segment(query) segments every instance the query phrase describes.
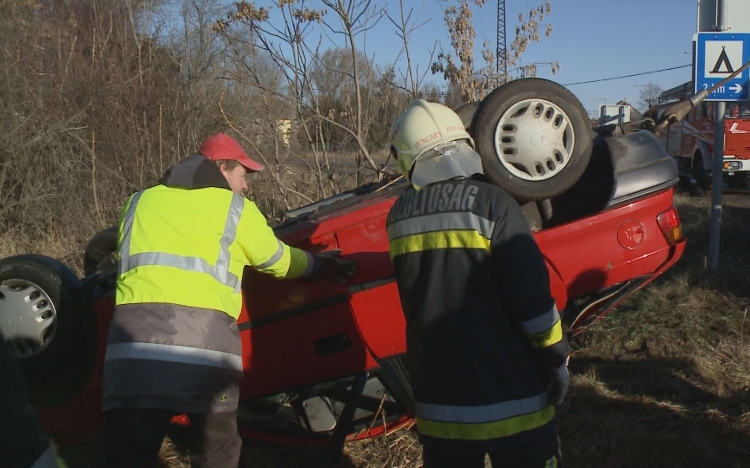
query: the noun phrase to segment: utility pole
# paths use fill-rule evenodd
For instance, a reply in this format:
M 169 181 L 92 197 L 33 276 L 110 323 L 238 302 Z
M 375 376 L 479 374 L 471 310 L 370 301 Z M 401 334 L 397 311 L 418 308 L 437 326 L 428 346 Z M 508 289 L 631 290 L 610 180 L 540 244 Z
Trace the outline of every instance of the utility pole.
M 503 83 L 507 83 L 508 79 L 507 46 L 506 45 L 506 13 L 505 0 L 498 0 L 497 15 L 497 48 L 496 55 L 497 59 L 496 66 L 496 73 L 500 74 L 501 62 L 503 67 Z
M 714 105 L 714 141 L 712 163 L 712 183 L 711 214 L 709 236 L 708 264 L 710 269 L 715 271 L 718 267 L 719 258 L 720 230 L 722 210 L 723 178 L 724 134 L 724 120 L 726 105 L 725 101 L 716 101 Z M 725 0 L 717 0 L 717 31 L 724 31 L 728 30 Z

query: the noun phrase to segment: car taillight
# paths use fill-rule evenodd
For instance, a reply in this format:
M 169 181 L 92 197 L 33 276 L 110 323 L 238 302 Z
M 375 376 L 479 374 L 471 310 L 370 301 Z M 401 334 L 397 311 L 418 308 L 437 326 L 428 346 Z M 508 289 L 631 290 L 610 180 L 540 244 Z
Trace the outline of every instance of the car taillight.
M 683 238 L 680 220 L 676 207 L 672 206 L 672 207 L 658 215 L 657 220 L 659 226 L 663 234 L 669 245 L 673 245 Z

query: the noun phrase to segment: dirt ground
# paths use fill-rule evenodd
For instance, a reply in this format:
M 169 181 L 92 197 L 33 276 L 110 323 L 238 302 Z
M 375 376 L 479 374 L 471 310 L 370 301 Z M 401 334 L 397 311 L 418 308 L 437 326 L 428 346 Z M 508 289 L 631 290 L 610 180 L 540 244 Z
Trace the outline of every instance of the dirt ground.
M 750 209 L 750 193 L 746 192 L 725 192 L 722 197 L 722 206 L 731 206 L 741 208 L 746 208 Z

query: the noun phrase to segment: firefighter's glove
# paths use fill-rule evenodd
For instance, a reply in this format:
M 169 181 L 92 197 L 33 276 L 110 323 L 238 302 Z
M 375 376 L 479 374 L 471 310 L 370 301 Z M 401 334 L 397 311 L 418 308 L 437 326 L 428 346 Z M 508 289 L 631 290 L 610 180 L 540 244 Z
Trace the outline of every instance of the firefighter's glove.
M 341 250 L 335 249 L 322 252 L 315 255 L 315 267 L 316 273 L 313 277 L 342 284 L 345 283 L 347 279 L 354 275 L 356 268 L 355 262 L 341 258 Z
M 550 371 L 550 384 L 548 392 L 550 402 L 556 406 L 561 405 L 568 390 L 570 382 L 570 376 L 568 370 L 568 358 L 566 358 L 565 362 L 557 368 Z

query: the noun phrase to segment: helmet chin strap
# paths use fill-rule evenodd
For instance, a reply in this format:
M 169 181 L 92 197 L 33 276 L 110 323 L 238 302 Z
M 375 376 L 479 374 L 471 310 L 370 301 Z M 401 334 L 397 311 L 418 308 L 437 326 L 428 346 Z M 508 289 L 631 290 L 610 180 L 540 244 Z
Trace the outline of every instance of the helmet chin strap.
M 410 181 L 417 191 L 427 185 L 437 182 L 458 178 L 466 178 L 483 173 L 480 156 L 465 142 L 457 142 L 456 144 L 443 147 L 433 155 L 418 158 L 411 173 Z

